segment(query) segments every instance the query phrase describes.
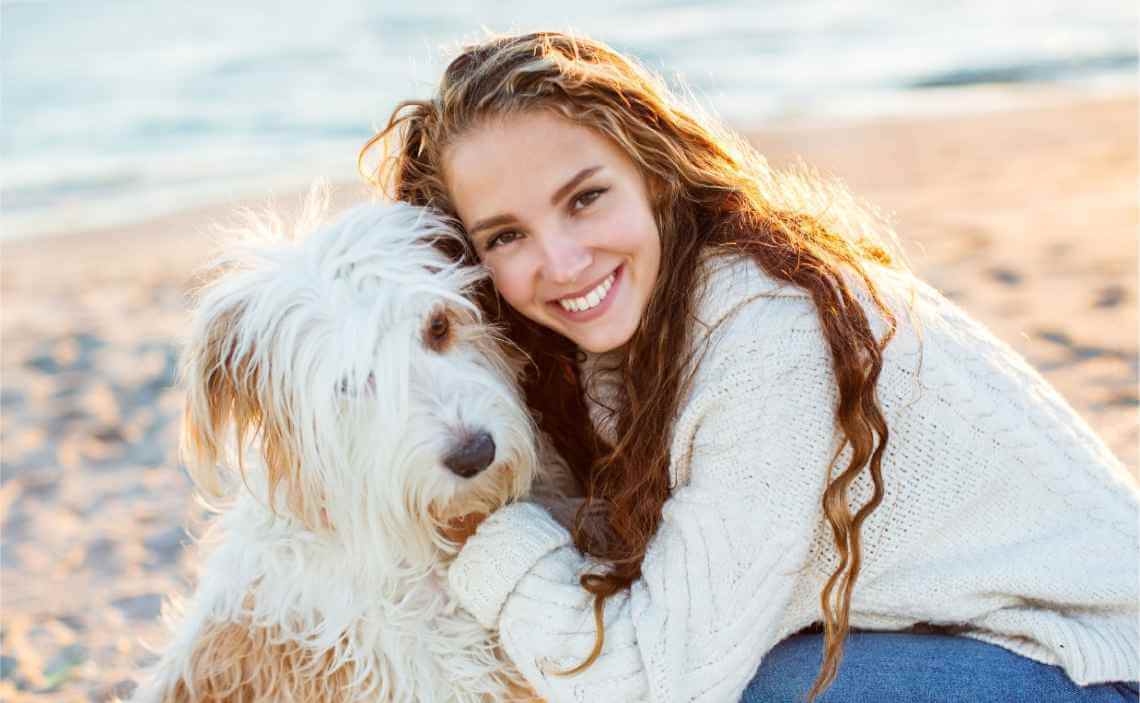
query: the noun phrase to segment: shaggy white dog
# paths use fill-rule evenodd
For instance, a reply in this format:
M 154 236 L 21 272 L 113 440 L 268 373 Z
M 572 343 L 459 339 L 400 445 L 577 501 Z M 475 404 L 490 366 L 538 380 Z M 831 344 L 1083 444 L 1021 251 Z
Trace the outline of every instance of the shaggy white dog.
M 485 271 L 456 264 L 439 246 L 463 242 L 446 221 L 428 211 L 405 205 L 365 205 L 305 237 L 286 235 L 278 220 L 259 223 L 212 264 L 213 280 L 202 288 L 181 371 L 187 397 L 182 451 L 195 482 L 219 510 L 202 540 L 205 557 L 194 596 L 175 610 L 173 636 L 134 701 L 464 701 L 526 698 L 529 692 L 497 648 L 496 638 L 456 605 L 446 588 L 446 565 L 458 549 L 448 530 L 528 492 L 538 461 L 533 425 L 516 388 L 518 364 L 512 363 L 468 296 Z

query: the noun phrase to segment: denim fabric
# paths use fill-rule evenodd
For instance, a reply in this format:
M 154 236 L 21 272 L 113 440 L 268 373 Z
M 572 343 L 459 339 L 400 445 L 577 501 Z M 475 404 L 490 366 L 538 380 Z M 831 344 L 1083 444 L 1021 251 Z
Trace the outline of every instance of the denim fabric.
M 1079 687 L 1059 667 L 1042 664 L 991 644 L 964 637 L 942 634 L 854 631 L 848 635 L 837 677 L 824 694 L 815 700 L 819 703 L 872 703 L 880 701 L 905 701 L 909 703 L 944 703 L 965 701 L 972 703 L 1059 703 L 1063 702 L 1102 703 L 1139 700 L 1135 681 Z M 789 703 L 803 701 L 819 670 L 822 658 L 823 634 L 800 632 L 779 643 L 765 658 L 742 698 L 742 703 Z

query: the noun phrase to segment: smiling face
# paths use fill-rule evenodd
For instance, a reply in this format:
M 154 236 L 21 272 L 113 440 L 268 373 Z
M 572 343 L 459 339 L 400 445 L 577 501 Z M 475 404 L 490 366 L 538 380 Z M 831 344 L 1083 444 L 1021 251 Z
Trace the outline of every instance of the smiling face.
M 451 146 L 444 160 L 445 180 L 459 216 L 482 262 L 489 268 L 496 288 L 506 302 L 526 317 L 565 336 L 588 352 L 605 352 L 622 346 L 633 336 L 647 305 L 659 271 L 661 245 L 646 182 L 636 165 L 610 139 L 549 112 L 539 111 L 514 115 L 476 127 Z

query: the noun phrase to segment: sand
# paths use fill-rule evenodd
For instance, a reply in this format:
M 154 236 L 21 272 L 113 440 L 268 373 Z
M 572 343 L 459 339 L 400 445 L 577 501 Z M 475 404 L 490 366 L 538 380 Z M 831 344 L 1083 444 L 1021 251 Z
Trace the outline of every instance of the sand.
M 188 588 L 194 556 L 185 528 L 200 512 L 175 454 L 181 397 L 173 383 L 179 340 L 188 320 L 187 295 L 193 272 L 210 252 L 210 223 L 232 221 L 235 203 L 176 214 L 131 226 L 4 243 L 2 263 L 2 481 L 0 485 L 2 620 L 0 699 L 100 700 L 129 691 L 137 667 L 149 657 L 141 642 L 160 643 L 164 632 L 158 618 L 164 594 Z M 780 125 L 749 135 L 775 165 L 798 158 L 845 180 L 854 191 L 889 214 L 916 271 L 986 324 L 1038 367 L 1136 475 L 1137 471 L 1137 101 L 1135 97 L 1056 99 L 1055 93 L 1045 105 L 987 114 L 879 120 L 859 124 Z M 338 186 L 338 206 L 364 198 L 360 185 Z

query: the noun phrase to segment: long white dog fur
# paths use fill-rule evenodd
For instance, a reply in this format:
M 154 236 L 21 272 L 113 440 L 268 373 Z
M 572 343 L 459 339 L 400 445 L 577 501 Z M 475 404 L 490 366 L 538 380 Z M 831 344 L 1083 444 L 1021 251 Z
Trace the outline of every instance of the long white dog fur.
M 458 265 L 437 244 L 462 242 L 447 221 L 427 210 L 405 205 L 363 205 L 306 236 L 303 222 L 292 234 L 274 217 L 258 220 L 210 266 L 212 279 L 200 291 L 181 371 L 186 394 L 182 453 L 196 485 L 218 511 L 201 540 L 203 559 L 194 596 L 167 609 L 174 634 L 133 699 L 137 701 L 480 701 L 526 698 L 525 684 L 500 652 L 495 636 L 460 609 L 446 590 L 446 565 L 458 548 L 446 535 L 450 520 L 487 513 L 528 493 L 539 467 L 534 427 L 516 387 L 519 364 L 506 354 L 494 330 L 485 325 L 469 294 L 486 273 L 480 267 Z

